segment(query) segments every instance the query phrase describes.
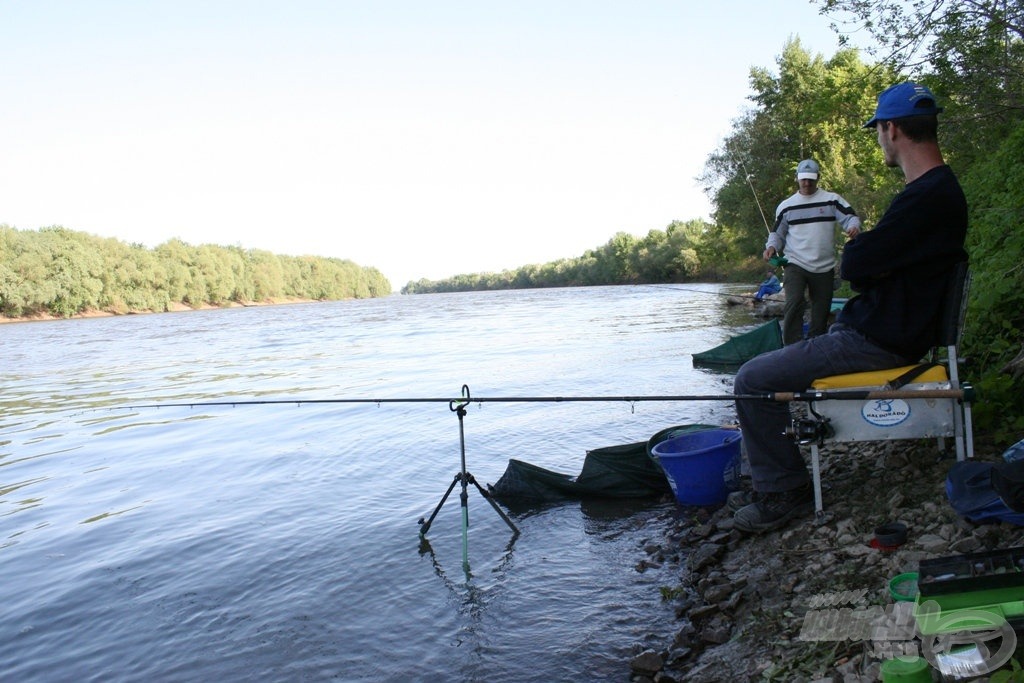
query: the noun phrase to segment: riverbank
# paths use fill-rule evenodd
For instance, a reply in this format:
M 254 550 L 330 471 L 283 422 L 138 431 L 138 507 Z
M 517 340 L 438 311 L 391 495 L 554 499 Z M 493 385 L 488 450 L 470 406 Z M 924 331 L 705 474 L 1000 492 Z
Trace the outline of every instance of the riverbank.
M 920 639 L 899 643 L 818 637 L 814 628 L 805 628 L 808 613 L 831 600 L 836 608 L 893 609 L 888 581 L 901 573 L 916 572 L 922 559 L 1024 546 L 1024 529 L 1006 523 L 977 525 L 960 518 L 949 504 L 945 491 L 945 478 L 954 458 L 940 456 L 933 440 L 829 446 L 823 458 L 824 521 L 805 519 L 777 532 L 752 537 L 733 530 L 731 516 L 725 508 L 675 521 L 667 538 L 646 544 L 639 570 L 656 565 L 678 568 L 679 585 L 662 588 L 663 596 L 673 601 L 679 621 L 669 647 L 659 652 L 639 647 L 632 664 L 633 681 L 716 683 L 721 681 L 854 682 L 879 681 L 882 658 L 892 658 L 896 645 L 922 652 Z M 875 528 L 893 520 L 903 522 L 909 529 L 907 542 L 890 552 L 871 546 Z M 997 461 L 1005 447 L 976 442 L 976 460 Z M 845 604 L 834 604 L 836 595 L 844 596 Z
M 58 316 L 47 313 L 41 313 L 30 316 L 12 317 L 6 317 L 0 316 L 0 324 L 9 323 L 49 321 L 71 319 L 82 319 L 119 316 L 124 315 L 143 315 L 170 312 L 178 312 L 259 306 L 268 306 L 301 303 L 315 303 L 316 300 L 285 297 L 277 297 L 266 300 L 247 302 L 228 302 L 222 305 L 202 304 L 198 306 L 193 306 L 179 302 L 171 303 L 167 311 L 138 310 L 120 312 L 116 311 L 92 309 L 66 317 Z

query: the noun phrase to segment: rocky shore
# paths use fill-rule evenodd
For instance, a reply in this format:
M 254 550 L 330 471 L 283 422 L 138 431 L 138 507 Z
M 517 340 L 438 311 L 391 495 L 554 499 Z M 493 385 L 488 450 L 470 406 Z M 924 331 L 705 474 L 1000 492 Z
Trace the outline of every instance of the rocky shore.
M 976 525 L 956 515 L 945 493 L 945 476 L 956 458 L 940 453 L 934 440 L 831 445 L 821 453 L 825 518 L 799 520 L 783 530 L 752 537 L 733 529 L 729 510 L 678 510 L 666 538 L 646 540 L 638 572 L 656 567 L 678 577 L 678 584 L 661 587 L 662 599 L 671 600 L 678 618 L 673 636 L 652 637 L 648 642 L 672 642 L 660 651 L 637 644 L 631 665 L 632 681 L 668 683 L 675 681 L 718 683 L 722 681 L 853 682 L 880 680 L 881 661 L 907 652 L 885 652 L 895 644 L 846 639 L 814 639 L 813 629 L 805 629 L 806 615 L 824 603 L 877 611 L 894 608 L 888 581 L 901 573 L 916 572 L 922 559 L 1024 546 L 1024 528 L 1004 523 Z M 889 551 L 872 546 L 875 528 L 896 520 L 908 526 L 907 542 Z M 976 443 L 976 460 L 997 461 L 1005 446 Z M 900 645 L 911 652 L 921 644 L 916 640 Z

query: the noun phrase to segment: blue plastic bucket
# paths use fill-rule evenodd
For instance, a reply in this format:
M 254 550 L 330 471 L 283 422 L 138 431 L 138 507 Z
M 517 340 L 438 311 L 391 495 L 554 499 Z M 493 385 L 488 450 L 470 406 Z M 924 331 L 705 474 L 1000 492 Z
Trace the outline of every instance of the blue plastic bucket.
M 726 469 L 740 458 L 741 434 L 738 430 L 724 429 L 707 429 L 672 438 L 655 445 L 652 450 L 662 467 L 678 502 L 685 505 L 716 505 L 724 503 L 729 491 L 725 476 Z

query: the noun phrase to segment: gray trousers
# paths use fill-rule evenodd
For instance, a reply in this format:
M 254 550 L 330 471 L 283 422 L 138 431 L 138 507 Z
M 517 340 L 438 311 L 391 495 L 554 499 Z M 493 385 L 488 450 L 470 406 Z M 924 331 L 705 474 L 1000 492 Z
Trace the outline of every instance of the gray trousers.
M 810 322 L 807 336 L 812 337 L 825 334 L 827 330 L 827 319 L 830 311 L 833 292 L 834 273 L 831 269 L 822 273 L 813 273 L 793 264 L 786 264 L 784 271 L 784 282 L 785 302 L 783 312 L 783 343 L 787 345 L 799 341 L 804 338 L 802 326 L 806 307 L 805 291 L 809 293 L 811 308 Z
M 899 367 L 915 362 L 880 348 L 850 327 L 837 322 L 827 333 L 758 356 L 744 364 L 737 373 L 734 385 L 735 395 L 761 395 L 771 392 L 803 391 L 809 389 L 813 380 L 832 375 Z M 791 422 L 789 403 L 757 399 L 737 399 L 736 407 L 755 490 L 762 492 L 781 492 L 800 487 L 811 480 L 798 445 L 784 432 Z

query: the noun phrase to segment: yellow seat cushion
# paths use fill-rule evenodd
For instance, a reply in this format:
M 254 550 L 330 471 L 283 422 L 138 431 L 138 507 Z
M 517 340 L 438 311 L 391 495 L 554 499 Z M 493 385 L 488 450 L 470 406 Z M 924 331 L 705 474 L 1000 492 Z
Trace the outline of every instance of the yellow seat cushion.
M 882 386 L 908 372 L 918 365 L 912 365 L 884 370 L 871 371 L 831 376 L 818 379 L 811 384 L 813 389 L 835 389 L 853 387 Z M 939 364 L 928 369 L 913 379 L 912 382 L 943 382 L 948 381 L 947 369 Z

